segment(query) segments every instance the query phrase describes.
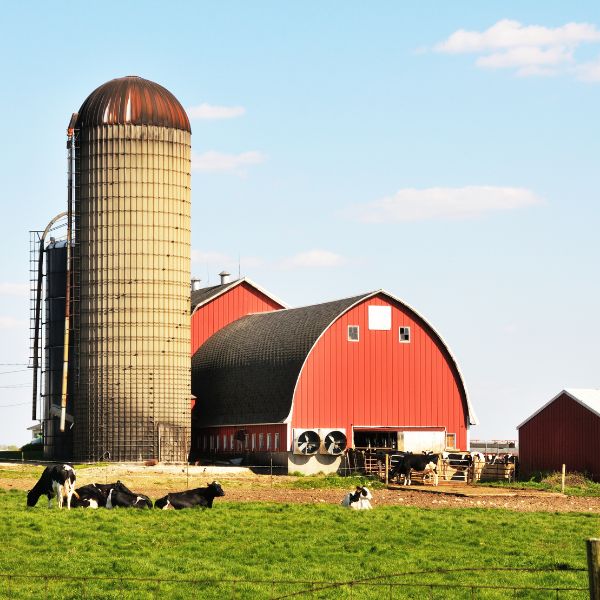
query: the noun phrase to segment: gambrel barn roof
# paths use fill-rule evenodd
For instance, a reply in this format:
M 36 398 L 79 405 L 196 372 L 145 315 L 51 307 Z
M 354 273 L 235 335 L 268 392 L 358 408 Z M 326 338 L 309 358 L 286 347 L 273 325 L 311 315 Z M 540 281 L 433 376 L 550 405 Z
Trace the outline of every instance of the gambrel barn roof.
M 318 340 L 341 315 L 363 301 L 380 294 L 400 304 L 422 323 L 443 350 L 453 370 L 464 401 L 466 417 L 471 424 L 476 424 L 477 420 L 470 404 L 458 366 L 444 342 L 431 326 L 413 309 L 383 290 L 379 290 L 348 298 L 304 307 L 247 315 L 231 323 L 211 336 L 197 351 L 192 358 L 192 392 L 198 399 L 195 410 L 202 426 L 223 426 L 238 423 L 284 423 L 290 414 L 296 385 L 305 361 Z

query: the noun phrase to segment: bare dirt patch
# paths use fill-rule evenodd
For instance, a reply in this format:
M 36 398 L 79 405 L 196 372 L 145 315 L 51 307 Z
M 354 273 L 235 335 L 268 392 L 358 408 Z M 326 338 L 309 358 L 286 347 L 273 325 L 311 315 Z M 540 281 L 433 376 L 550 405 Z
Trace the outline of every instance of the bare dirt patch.
M 224 501 L 239 502 L 273 502 L 280 503 L 339 504 L 344 494 L 344 489 L 314 488 L 294 489 L 290 487 L 297 478 L 290 476 L 273 476 L 258 474 L 242 467 L 205 467 L 164 465 L 146 466 L 135 464 L 113 464 L 106 466 L 84 468 L 77 470 L 77 485 L 113 482 L 119 479 L 132 489 L 156 499 L 168 492 L 203 486 L 216 479 L 220 481 L 226 492 Z M 437 509 L 460 508 L 497 508 L 520 511 L 575 512 L 585 512 L 600 513 L 600 497 L 575 497 L 539 491 L 494 489 L 465 486 L 456 489 L 439 487 L 436 491 L 427 491 L 422 487 L 411 489 L 374 489 L 373 507 L 386 505 L 407 506 Z M 17 464 L 0 464 L 0 489 L 28 490 L 34 485 L 43 468 Z

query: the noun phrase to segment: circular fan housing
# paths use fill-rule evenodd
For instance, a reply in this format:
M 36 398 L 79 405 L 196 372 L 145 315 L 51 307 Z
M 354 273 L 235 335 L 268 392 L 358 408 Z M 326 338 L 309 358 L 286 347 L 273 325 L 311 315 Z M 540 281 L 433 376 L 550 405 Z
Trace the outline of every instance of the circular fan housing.
M 336 430 L 332 430 L 325 435 L 323 443 L 326 453 L 332 455 L 339 455 L 343 453 L 347 446 L 347 440 L 346 435 L 342 431 Z

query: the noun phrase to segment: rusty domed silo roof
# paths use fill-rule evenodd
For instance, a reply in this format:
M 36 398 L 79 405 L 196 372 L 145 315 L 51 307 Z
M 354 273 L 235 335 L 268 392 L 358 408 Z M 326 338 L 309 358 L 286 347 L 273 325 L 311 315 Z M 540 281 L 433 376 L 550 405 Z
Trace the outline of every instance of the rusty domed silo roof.
M 156 83 L 137 76 L 128 76 L 108 81 L 92 92 L 81 106 L 76 124 L 77 128 L 93 126 L 123 124 L 163 126 L 183 130 L 191 133 L 190 123 L 184 108 L 171 92 Z

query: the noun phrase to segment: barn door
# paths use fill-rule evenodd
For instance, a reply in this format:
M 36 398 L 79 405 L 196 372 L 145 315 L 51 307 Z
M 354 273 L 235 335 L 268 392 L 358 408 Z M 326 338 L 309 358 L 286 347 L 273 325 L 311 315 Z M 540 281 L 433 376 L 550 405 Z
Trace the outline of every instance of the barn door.
M 187 461 L 189 448 L 189 436 L 188 429 L 185 427 L 166 424 L 159 424 L 158 428 L 159 444 L 159 456 L 158 458 L 160 462 L 183 462 Z

